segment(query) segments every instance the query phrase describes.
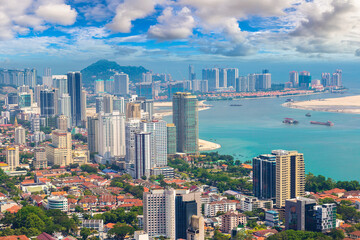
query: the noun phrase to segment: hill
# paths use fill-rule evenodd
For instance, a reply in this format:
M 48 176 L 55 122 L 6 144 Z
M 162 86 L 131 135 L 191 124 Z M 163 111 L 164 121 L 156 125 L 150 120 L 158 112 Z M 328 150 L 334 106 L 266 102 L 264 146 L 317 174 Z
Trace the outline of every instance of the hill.
M 138 67 L 134 66 L 121 66 L 115 62 L 113 61 L 104 60 L 100 60 L 96 62 L 87 67 L 82 70 L 81 71 L 83 78 L 83 83 L 86 84 L 90 84 L 94 81 L 98 79 L 108 80 L 106 79 L 108 79 L 116 73 L 114 72 L 123 72 L 129 75 L 129 79 L 133 82 L 137 82 L 141 81 L 142 77 L 142 73 L 144 73 L 148 72 L 148 70 L 141 66 Z

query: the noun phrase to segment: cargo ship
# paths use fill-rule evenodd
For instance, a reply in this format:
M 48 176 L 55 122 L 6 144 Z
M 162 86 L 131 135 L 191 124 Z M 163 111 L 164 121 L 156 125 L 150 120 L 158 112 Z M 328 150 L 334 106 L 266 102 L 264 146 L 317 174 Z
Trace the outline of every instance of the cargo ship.
M 300 122 L 296 120 L 291 118 L 284 118 L 283 123 L 288 124 L 297 124 Z
M 322 122 L 314 121 L 310 121 L 311 124 L 320 125 L 330 126 L 334 126 L 334 123 L 330 122 L 332 121 Z
M 230 106 L 243 106 L 240 104 L 230 104 Z
M 308 113 L 304 115 L 307 117 L 311 117 L 311 115 L 312 114 Z

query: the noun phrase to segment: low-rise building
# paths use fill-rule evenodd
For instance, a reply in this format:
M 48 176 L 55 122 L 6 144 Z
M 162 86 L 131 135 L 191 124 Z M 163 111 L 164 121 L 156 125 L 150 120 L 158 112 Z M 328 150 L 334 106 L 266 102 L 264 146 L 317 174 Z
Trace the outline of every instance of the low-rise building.
M 204 212 L 206 217 L 212 217 L 216 216 L 218 212 L 222 212 L 224 213 L 232 210 L 234 211 L 236 210 L 236 206 L 238 202 L 239 201 L 233 200 L 229 200 L 225 199 L 223 200 L 222 200 L 205 204 L 204 208 Z
M 266 225 L 271 227 L 278 226 L 279 224 L 279 212 L 272 210 L 270 210 L 265 212 L 265 223 Z
M 87 220 L 83 220 L 82 223 L 82 227 L 85 228 L 93 229 L 99 232 L 100 233 L 104 232 L 104 221 L 99 219 L 89 219 Z
M 229 211 L 221 216 L 221 231 L 224 233 L 231 233 L 232 230 L 240 225 L 241 225 L 245 226 L 247 222 L 246 217 L 244 214 L 239 213 L 235 211 Z

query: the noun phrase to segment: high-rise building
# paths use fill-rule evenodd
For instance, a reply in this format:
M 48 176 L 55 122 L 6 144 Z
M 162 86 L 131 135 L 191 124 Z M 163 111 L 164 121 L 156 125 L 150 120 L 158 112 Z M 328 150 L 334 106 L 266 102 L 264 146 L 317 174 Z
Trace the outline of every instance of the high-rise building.
M 67 117 L 68 124 L 67 127 L 70 128 L 71 126 L 71 115 L 72 117 L 71 108 L 71 99 L 70 97 L 67 93 L 62 95 L 58 98 L 57 106 L 58 104 L 57 110 L 58 108 L 58 113 L 59 115 L 63 115 Z
M 176 239 L 186 239 L 187 235 L 187 229 L 191 223 L 191 217 L 194 215 L 201 216 L 201 192 L 196 192 L 190 193 L 186 191 L 177 190 L 175 198 L 175 229 Z
M 208 83 L 209 91 L 213 91 L 219 88 L 219 69 L 217 68 L 213 68 L 211 69 L 203 69 L 202 72 L 202 80 L 208 80 Z
M 98 159 L 104 163 L 114 157 L 124 157 L 126 153 L 125 142 L 125 118 L 124 114 L 120 114 L 119 112 L 113 112 L 112 114 L 100 112 L 98 119 L 98 129 L 99 129 L 97 138 L 98 150 Z
M 104 80 L 100 79 L 97 79 L 97 81 L 96 79 L 94 83 L 95 87 L 95 93 L 101 93 L 105 92 L 104 85 Z
M 43 85 L 49 87 L 47 88 L 52 88 L 53 84 L 52 74 L 51 72 L 51 68 L 48 67 L 44 69 L 44 74 L 42 78 L 42 83 Z
M 253 158 L 253 190 L 254 196 L 260 199 L 275 199 L 276 195 L 276 155 L 270 154 L 264 154 L 257 157 Z
M 294 87 L 298 87 L 299 85 L 299 75 L 297 71 L 293 71 L 289 73 L 289 82 L 291 82 L 293 86 Z
M 153 120 L 152 119 L 154 112 L 154 101 L 152 99 L 148 99 L 139 97 L 135 100 L 137 101 L 135 102 L 140 104 L 140 108 L 144 113 L 148 113 L 147 116 L 149 116 L 145 119 L 149 120 Z
M 249 90 L 249 80 L 248 76 L 241 76 L 236 79 L 236 92 L 248 92 Z
M 222 215 L 221 216 L 221 231 L 224 233 L 231 233 L 231 231 L 235 228 L 237 228 L 240 224 L 243 225 L 247 225 L 243 223 L 245 222 L 246 224 L 246 216 L 243 214 L 232 210 Z
M 196 79 L 196 75 L 195 70 L 193 65 L 189 65 L 189 74 L 188 79 L 191 80 L 195 80 Z
M 104 110 L 103 97 L 101 96 L 102 97 L 98 97 L 95 99 L 96 113 L 104 112 Z
M 87 94 L 86 90 L 82 90 L 81 95 L 81 117 L 80 115 L 81 122 L 81 126 L 86 126 L 86 115 L 87 99 Z
M 190 153 L 198 153 L 198 138 L 199 134 L 198 121 L 198 103 L 197 98 L 189 93 L 176 93 L 173 98 L 173 122 L 176 127 L 176 133 L 177 141 L 176 139 L 177 147 L 177 152 Z
M 57 119 L 57 129 L 65 131 L 67 131 L 70 126 L 69 124 L 69 120 L 67 116 L 65 115 L 60 115 Z
M 176 142 L 176 128 L 175 124 L 171 123 L 172 124 L 167 124 L 167 154 L 175 154 L 177 149 Z
M 134 168 L 135 172 L 135 178 L 138 179 L 142 178 L 143 176 L 150 177 L 150 171 L 152 167 L 154 167 L 153 163 L 152 162 L 152 148 L 151 133 L 145 132 L 138 132 L 140 133 L 135 133 L 135 164 Z
M 69 93 L 68 90 L 67 75 L 54 75 L 52 76 L 55 88 L 57 88 L 59 91 L 59 96 L 62 96 L 62 94 L 67 94 Z
M 310 72 L 305 71 L 301 71 L 303 72 L 300 72 L 299 77 L 299 87 L 303 89 L 309 89 L 311 86 L 311 77 Z
M 220 69 L 219 72 L 219 87 L 225 87 L 226 89 L 227 85 L 227 69 Z
M 88 117 L 87 123 L 88 125 L 87 130 L 88 128 L 88 148 L 91 153 L 98 152 L 98 147 L 97 136 L 99 136 L 99 121 L 98 117 Z
M 151 83 L 146 82 L 144 83 L 138 83 L 136 86 L 136 94 L 140 97 L 142 97 L 148 99 L 154 99 L 156 96 L 155 88 L 155 84 L 150 82 Z
M 113 102 L 114 96 L 109 94 L 107 94 L 103 96 L 103 109 L 104 113 L 112 113 L 113 111 Z
M 228 68 L 226 69 L 227 73 L 227 85 L 228 87 L 232 86 L 235 90 L 237 86 L 236 84 L 236 80 L 239 76 L 239 72 L 238 68 Z
M 45 90 L 45 86 L 43 85 L 36 85 L 34 89 L 34 103 L 35 101 L 40 108 L 40 95 L 41 91 L 44 91 Z
M 24 84 L 30 87 L 30 88 L 34 88 L 36 85 L 37 73 L 36 69 L 25 69 L 24 72 Z
M 322 232 L 326 232 L 330 231 L 335 228 L 336 228 L 336 210 L 337 208 L 335 203 L 331 203 L 327 204 L 319 205 L 314 206 L 315 215 L 316 223 L 316 231 Z
M 256 90 L 256 85 L 257 75 L 255 74 L 249 74 L 248 77 L 248 91 L 251 92 L 255 92 Z
M 256 85 L 255 87 L 257 91 L 266 90 L 271 88 L 271 75 L 268 70 L 263 70 L 263 73 L 261 74 L 256 74 Z
M 208 92 L 208 81 L 206 80 L 192 80 L 192 92 L 201 92 L 203 93 Z
M 47 168 L 47 161 L 45 148 L 41 147 L 38 147 L 34 149 L 34 159 L 33 164 L 32 162 L 34 168 L 37 169 L 43 168 Z
M 18 145 L 25 145 L 26 143 L 25 130 L 22 126 L 18 126 L 20 127 L 15 128 L 15 144 Z
M 123 114 L 125 114 L 125 105 L 126 107 L 124 97 L 115 97 L 113 100 L 113 109 L 114 111 L 118 111 Z
M 22 92 L 18 94 L 18 106 L 21 108 L 31 107 L 33 102 L 33 97 L 32 93 Z
M 33 133 L 35 132 L 39 132 L 40 130 L 40 116 L 37 114 L 33 116 L 31 120 L 31 129 Z
M 153 80 L 153 76 L 152 72 L 146 72 L 148 73 L 143 73 L 142 76 L 142 82 L 145 83 L 151 83 Z
M 151 166 L 154 167 L 160 167 L 167 166 L 167 126 L 166 128 L 167 123 L 163 120 L 154 120 L 150 121 L 142 121 L 141 124 L 141 131 L 151 133 L 150 137 L 151 145 Z
M 8 146 L 6 149 L 6 160 L 10 171 L 15 171 L 16 169 L 19 165 L 19 147 L 15 145 L 16 146 Z
M 81 126 L 82 124 L 82 115 L 83 109 L 81 108 L 85 105 L 83 103 L 82 80 L 82 76 L 80 72 L 69 72 L 67 75 L 67 80 L 68 92 L 70 96 L 71 100 L 72 121 L 72 125 L 75 126 Z M 85 106 L 86 108 L 86 103 Z
M 200 193 L 198 192 L 189 193 L 189 191 L 181 190 L 166 189 L 164 190 L 151 190 L 151 192 L 147 192 L 143 194 L 144 210 L 144 230 L 148 233 L 150 237 L 155 237 L 164 236 L 170 239 L 187 239 L 187 229 L 193 224 L 193 229 L 203 227 L 204 225 L 197 226 L 195 223 L 194 215 L 201 216 L 201 206 Z M 190 231 L 191 234 L 194 231 Z
M 51 117 L 55 115 L 54 95 L 54 91 L 46 90 L 42 90 L 44 91 L 40 91 L 40 105 L 41 115 L 45 117 Z
M 130 102 L 126 104 L 126 118 L 127 120 L 132 119 L 136 119 L 140 120 L 141 118 L 141 112 L 140 110 L 141 108 L 139 103 Z
M 47 145 L 46 146 L 46 155 L 50 165 L 68 166 L 68 165 L 72 163 L 72 146 L 71 133 L 69 132 L 58 130 L 56 130 L 52 132 L 52 143 Z
M 158 237 L 163 236 L 172 240 L 176 240 L 175 221 L 175 199 L 176 191 L 172 189 L 167 189 L 163 190 L 151 190 L 151 192 L 144 192 L 143 199 L 144 230 L 148 233 L 150 237 Z
M 127 169 L 134 169 L 135 159 L 135 134 L 140 131 L 140 120 L 132 119 L 128 121 L 127 121 L 125 125 L 125 129 L 126 149 L 126 158 L 125 158 L 127 166 Z
M 332 74 L 331 83 L 332 86 L 341 87 L 342 85 L 342 70 L 337 69 L 335 73 Z
M 114 93 L 117 94 L 124 96 L 128 95 L 129 93 L 129 78 L 128 74 L 122 73 L 118 74 L 115 74 L 114 77 Z
M 204 224 L 204 219 L 202 216 L 198 216 L 194 215 L 191 217 L 191 221 L 190 225 L 187 230 L 187 240 L 204 240 L 205 238 L 204 228 L 205 222 Z
M 105 92 L 112 94 L 114 94 L 114 79 L 109 79 L 105 81 Z
M 299 153 L 296 151 L 274 150 L 272 154 L 276 155 L 276 207 L 280 208 L 285 206 L 285 200 L 298 197 L 305 195 L 305 165 L 304 161 L 303 154 Z
M 322 73 L 321 84 L 325 87 L 331 86 L 331 74 L 329 73 Z
M 315 231 L 316 225 L 314 208 L 316 205 L 316 200 L 302 197 L 296 197 L 298 198 L 287 199 L 285 206 L 285 226 L 286 230 L 293 229 L 291 230 L 306 231 Z

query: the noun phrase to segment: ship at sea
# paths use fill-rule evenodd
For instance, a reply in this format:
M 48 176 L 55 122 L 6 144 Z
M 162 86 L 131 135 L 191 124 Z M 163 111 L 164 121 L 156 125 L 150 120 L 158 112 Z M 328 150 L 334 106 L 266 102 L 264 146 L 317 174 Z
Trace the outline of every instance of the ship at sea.
M 240 104 L 230 104 L 230 106 L 243 106 Z
M 300 122 L 292 118 L 284 118 L 283 123 L 288 124 L 297 124 Z
M 334 123 L 330 122 L 332 121 L 322 122 L 314 121 L 310 121 L 311 124 L 320 125 L 330 126 L 334 126 Z
M 308 113 L 304 115 L 307 117 L 311 117 L 311 115 L 312 114 Z

